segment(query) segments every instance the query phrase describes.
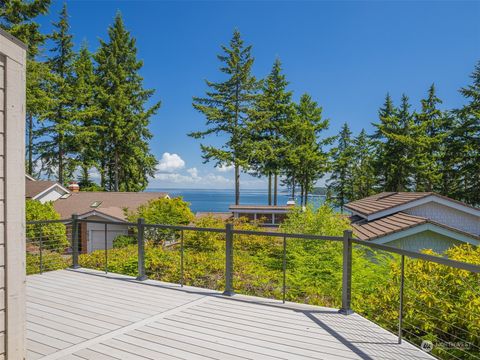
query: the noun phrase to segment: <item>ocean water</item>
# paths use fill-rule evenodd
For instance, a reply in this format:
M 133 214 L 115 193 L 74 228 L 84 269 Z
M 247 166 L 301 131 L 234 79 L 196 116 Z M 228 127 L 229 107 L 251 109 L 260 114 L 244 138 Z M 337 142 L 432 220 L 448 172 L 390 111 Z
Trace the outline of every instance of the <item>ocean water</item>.
M 189 189 L 173 189 L 151 188 L 145 191 L 157 191 L 166 192 L 172 197 L 176 197 L 180 196 L 186 201 L 190 203 L 191 209 L 194 213 L 199 212 L 228 212 L 230 205 L 234 204 L 235 198 L 235 194 L 234 190 Z M 245 205 L 268 205 L 268 192 L 263 190 L 256 190 L 246 189 L 241 191 L 240 196 L 240 204 Z M 278 205 L 286 205 L 290 198 L 290 194 L 283 192 L 279 192 L 278 197 Z M 313 195 L 308 198 L 314 206 L 318 206 L 324 201 L 324 197 Z M 296 199 L 297 203 L 300 199 Z

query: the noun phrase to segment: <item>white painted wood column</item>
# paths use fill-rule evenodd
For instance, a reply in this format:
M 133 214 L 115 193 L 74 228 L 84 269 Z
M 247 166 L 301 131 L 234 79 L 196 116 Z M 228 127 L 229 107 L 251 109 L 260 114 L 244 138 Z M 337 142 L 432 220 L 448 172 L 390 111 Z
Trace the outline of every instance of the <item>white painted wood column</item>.
M 16 360 L 25 358 L 25 291 L 26 279 L 25 270 L 26 266 L 25 253 L 25 137 L 26 51 L 25 45 L 3 31 L 0 31 L 0 293 L 0 359 Z

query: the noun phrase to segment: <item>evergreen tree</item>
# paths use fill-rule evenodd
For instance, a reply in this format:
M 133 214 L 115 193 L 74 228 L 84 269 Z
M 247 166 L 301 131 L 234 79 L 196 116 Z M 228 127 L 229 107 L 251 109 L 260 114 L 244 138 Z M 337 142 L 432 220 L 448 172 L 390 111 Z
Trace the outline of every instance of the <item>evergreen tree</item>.
M 291 121 L 295 111 L 291 100 L 292 96 L 291 92 L 286 90 L 288 83 L 284 74 L 282 74 L 282 69 L 280 60 L 276 59 L 273 65 L 270 73 L 263 82 L 261 92 L 257 98 L 255 104 L 254 109 L 251 113 L 249 127 L 254 130 L 251 132 L 252 136 L 250 140 L 253 149 L 249 151 L 253 154 L 250 160 L 253 170 L 258 174 L 263 175 L 268 177 L 268 197 L 269 205 L 272 205 L 272 177 L 273 179 L 273 205 L 277 205 L 278 177 L 283 167 L 285 142 L 284 131 L 286 124 Z
M 377 129 L 374 137 L 376 141 L 378 157 L 376 167 L 384 191 L 406 191 L 410 189 L 413 162 L 412 153 L 411 132 L 413 117 L 410 111 L 410 106 L 407 95 L 402 96 L 400 108 L 395 109 L 388 94 L 384 106 L 379 112 L 380 123 L 374 125 Z
M 223 134 L 227 136 L 225 143 L 220 147 L 201 144 L 201 149 L 205 162 L 215 161 L 215 166 L 233 165 L 235 170 L 235 204 L 239 204 L 240 198 L 240 169 L 247 169 L 248 165 L 247 154 L 244 147 L 247 145 L 246 122 L 258 89 L 258 83 L 251 71 L 254 60 L 251 54 L 251 46 L 245 46 L 239 31 L 235 30 L 229 46 L 222 46 L 223 53 L 217 56 L 222 63 L 220 70 L 227 78 L 222 82 L 205 81 L 209 89 L 204 97 L 194 97 L 192 106 L 206 117 L 207 130 L 189 133 L 192 138 L 202 139 L 209 135 Z
M 300 186 L 300 200 L 301 205 L 306 205 L 308 201 L 308 195 L 317 180 L 324 176 L 328 168 L 328 154 L 323 150 L 323 146 L 331 143 L 332 138 L 320 139 L 321 133 L 328 128 L 329 122 L 322 118 L 322 108 L 307 94 L 302 94 L 299 104 L 295 106 L 295 116 L 293 116 L 291 121 L 287 122 L 284 129 L 285 139 L 285 146 L 283 150 L 285 159 L 284 165 L 287 170 L 285 174 L 287 178 L 287 182 Z
M 415 114 L 415 124 L 412 132 L 414 173 L 415 187 L 415 191 L 433 191 L 439 189 L 442 176 L 440 169 L 441 145 L 446 135 L 442 131 L 443 125 L 445 117 L 442 111 L 438 109 L 438 105 L 442 103 L 440 99 L 436 96 L 434 83 L 428 90 L 428 98 L 421 100 L 422 108 L 420 113 Z
M 72 91 L 73 61 L 74 57 L 72 35 L 68 33 L 70 29 L 66 4 L 64 4 L 60 14 L 59 22 L 53 23 L 55 29 L 50 37 L 54 45 L 51 51 L 51 56 L 48 60 L 48 64 L 52 74 L 53 80 L 50 88 L 52 100 L 52 105 L 47 115 L 49 120 L 43 120 L 40 128 L 37 133 L 43 140 L 39 141 L 38 146 L 38 150 L 41 154 L 41 158 L 49 176 L 51 175 L 53 171 L 57 170 L 57 181 L 62 184 L 66 183 L 67 178 L 71 177 L 74 170 L 74 164 L 71 159 L 73 148 L 73 139 L 74 127 L 71 116 L 71 108 L 74 95 Z
M 39 24 L 33 20 L 39 16 L 47 13 L 50 4 L 50 0 L 21 1 L 15 0 L 5 0 L 0 3 L 0 27 L 8 32 L 26 44 L 28 48 L 27 55 L 26 103 L 26 158 L 27 156 L 26 169 L 27 173 L 34 175 L 34 160 L 33 158 L 35 150 L 36 129 L 38 125 L 38 118 L 42 118 L 48 110 L 51 103 L 50 93 L 47 85 L 50 80 L 50 71 L 46 63 L 38 61 L 36 58 L 39 53 L 39 47 L 44 43 L 46 36 L 40 32 Z
M 96 85 L 97 81 L 94 72 L 94 66 L 92 62 L 92 56 L 87 47 L 87 43 L 83 43 L 80 50 L 73 63 L 74 77 L 72 84 L 72 92 L 77 95 L 73 99 L 73 107 L 72 111 L 75 128 L 75 138 L 76 162 L 78 167 L 80 167 L 80 174 L 79 181 L 82 189 L 88 188 L 94 185 L 89 176 L 90 169 L 94 168 L 99 168 L 98 163 L 100 152 L 98 145 L 101 142 L 98 135 L 102 129 L 99 123 L 98 118 L 101 113 L 96 100 Z
M 39 24 L 32 20 L 39 16 L 47 13 L 50 5 L 51 0 L 35 0 L 31 1 L 23 0 L 4 0 L 0 2 L 0 27 L 8 32 L 26 44 L 28 48 L 28 55 L 30 59 L 34 59 L 39 50 L 38 48 L 45 40 L 45 36 L 40 31 Z
M 367 197 L 374 194 L 376 190 L 377 181 L 376 183 L 374 164 L 373 145 L 365 130 L 363 128 L 359 135 L 353 140 L 353 157 L 352 161 L 353 165 L 352 178 L 352 186 L 353 188 L 351 201 Z
M 328 186 L 333 197 L 333 204 L 339 207 L 342 212 L 346 203 L 353 199 L 353 179 L 354 157 L 352 140 L 351 136 L 352 134 L 346 122 L 342 127 L 340 132 L 336 139 L 337 143 L 336 147 L 332 149 L 331 156 L 331 174 L 329 180 Z
M 460 92 L 465 99 L 469 102 L 461 108 L 455 111 L 457 118 L 457 125 L 454 131 L 455 138 L 460 147 L 456 146 L 459 151 L 459 160 L 458 169 L 461 186 L 459 196 L 461 200 L 473 205 L 480 205 L 480 62 L 478 62 L 471 76 L 472 80 L 472 84 L 461 89 Z
M 96 73 L 97 85 L 95 91 L 98 91 L 97 100 L 97 108 L 102 110 L 99 116 L 99 136 L 101 140 L 97 146 L 100 151 L 100 173 L 102 177 L 102 187 L 114 191 L 140 191 L 145 189 L 148 184 L 148 178 L 154 174 L 157 161 L 150 151 L 148 143 L 152 136 L 148 128 L 151 118 L 160 108 L 160 102 L 155 103 L 147 109 L 146 104 L 154 93 L 154 90 L 148 90 L 143 88 L 143 78 L 138 74 L 144 63 L 137 59 L 136 41 L 125 28 L 121 15 L 117 12 L 113 25 L 108 28 L 109 41 L 100 40 L 100 47 L 94 57 L 97 63 Z

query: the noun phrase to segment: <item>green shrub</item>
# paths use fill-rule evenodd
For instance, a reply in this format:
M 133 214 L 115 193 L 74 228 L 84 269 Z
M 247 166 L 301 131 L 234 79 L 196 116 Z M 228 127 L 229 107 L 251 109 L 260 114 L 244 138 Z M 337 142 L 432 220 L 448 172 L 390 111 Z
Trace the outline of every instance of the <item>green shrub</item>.
M 113 241 L 113 247 L 116 248 L 122 248 L 127 246 L 137 244 L 137 240 L 134 236 L 124 235 L 118 235 Z
M 69 245 L 66 233 L 66 226 L 60 223 L 49 223 L 51 224 L 29 225 L 26 226 L 27 250 L 37 247 L 38 249 L 40 240 L 41 239 L 44 250 L 54 252 L 63 253 Z M 60 216 L 55 210 L 51 202 L 43 203 L 43 204 L 36 200 L 26 200 L 26 221 L 59 220 Z

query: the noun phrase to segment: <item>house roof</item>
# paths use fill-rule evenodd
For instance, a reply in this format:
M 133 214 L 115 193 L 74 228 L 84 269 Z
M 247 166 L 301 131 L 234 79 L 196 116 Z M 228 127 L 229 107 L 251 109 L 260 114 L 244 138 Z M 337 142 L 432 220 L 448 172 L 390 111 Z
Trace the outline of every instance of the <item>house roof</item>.
M 197 212 L 195 215 L 196 218 L 199 219 L 212 216 L 211 217 L 222 220 L 227 220 L 231 219 L 233 215 L 232 214 L 231 212 Z
M 345 205 L 346 208 L 362 215 L 369 215 L 401 205 L 435 194 L 431 192 L 383 192 L 362 199 L 351 202 Z
M 238 210 L 289 210 L 293 208 L 293 206 L 291 205 L 231 205 L 230 204 L 229 209 L 233 211 Z
M 169 196 L 163 192 L 78 192 L 76 193 L 71 193 L 68 197 L 59 199 L 53 203 L 55 209 L 60 215 L 62 219 L 70 218 L 72 214 L 76 214 L 83 216 L 91 214 L 104 215 L 121 220 L 126 220 L 124 209 L 128 209 L 128 211 L 134 211 L 140 206 L 152 200 Z
M 368 222 L 363 219 L 359 221 L 352 221 L 352 226 L 354 234 L 361 240 L 373 240 L 388 235 L 402 231 L 425 224 L 431 224 L 440 227 L 480 240 L 480 236 L 473 234 L 436 222 L 424 217 L 416 216 L 400 212 Z
M 34 199 L 43 193 L 52 188 L 56 187 L 66 194 L 69 191 L 59 184 L 53 181 L 39 180 L 29 180 L 25 182 L 25 195 L 27 199 Z
M 469 205 L 457 200 L 452 199 L 433 192 L 384 192 L 348 203 L 344 207 L 360 216 L 366 217 L 370 220 L 392 214 L 393 213 L 405 210 L 411 206 L 416 206 L 423 202 L 435 201 L 454 208 L 480 216 L 480 209 Z

